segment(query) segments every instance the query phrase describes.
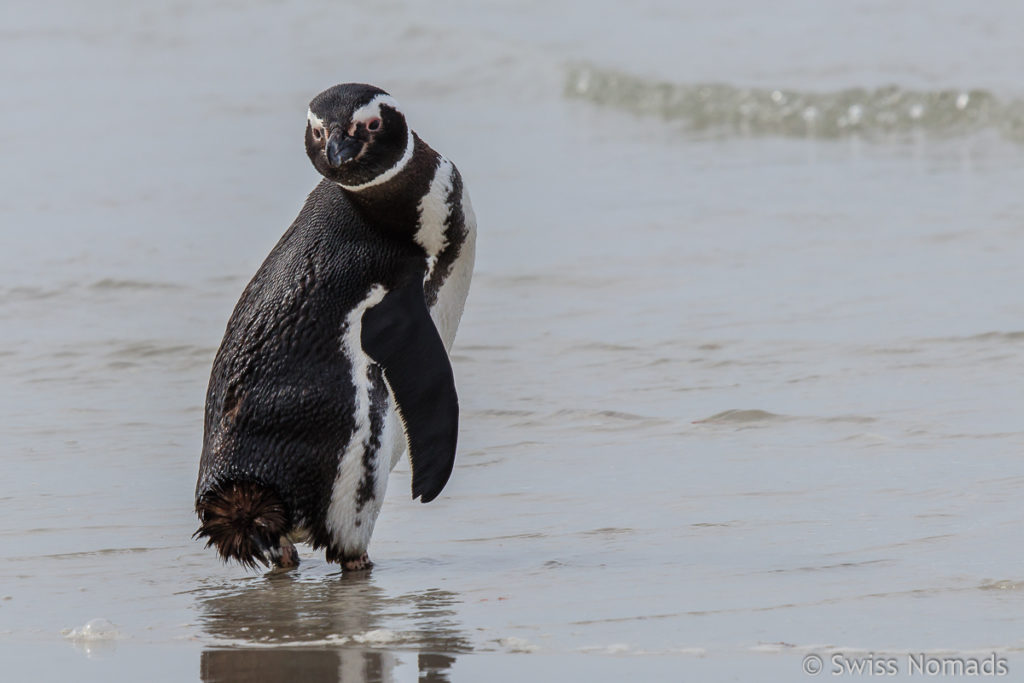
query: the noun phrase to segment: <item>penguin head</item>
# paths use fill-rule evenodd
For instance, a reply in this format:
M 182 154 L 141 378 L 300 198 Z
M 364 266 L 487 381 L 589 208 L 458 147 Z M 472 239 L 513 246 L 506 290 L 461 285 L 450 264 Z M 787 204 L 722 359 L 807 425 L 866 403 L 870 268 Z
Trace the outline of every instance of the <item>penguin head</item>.
M 334 86 L 317 95 L 309 105 L 305 138 L 307 153 L 315 168 L 326 178 L 349 190 L 356 190 L 382 182 L 402 169 L 412 155 L 414 138 L 396 101 L 386 92 L 371 85 L 350 83 Z

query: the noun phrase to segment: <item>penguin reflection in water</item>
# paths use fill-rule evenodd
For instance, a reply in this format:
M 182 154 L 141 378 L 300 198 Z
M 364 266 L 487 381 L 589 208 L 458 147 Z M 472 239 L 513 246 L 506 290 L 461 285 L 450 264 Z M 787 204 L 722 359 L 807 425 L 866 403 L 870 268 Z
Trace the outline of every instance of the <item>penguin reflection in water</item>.
M 476 222 L 457 168 L 413 133 L 395 100 L 379 87 L 347 83 L 326 90 L 310 102 L 305 137 L 306 153 L 323 178 L 241 295 L 214 361 L 206 400 L 204 437 L 195 504 L 202 525 L 197 532 L 225 558 L 249 566 L 297 567 L 299 560 L 293 542 L 308 541 L 348 571 L 369 568 L 367 548 L 385 493 L 388 474 L 406 449 L 412 465 L 412 496 L 426 503 L 438 496 L 452 473 L 457 440 L 458 404 L 449 355 L 472 276 Z

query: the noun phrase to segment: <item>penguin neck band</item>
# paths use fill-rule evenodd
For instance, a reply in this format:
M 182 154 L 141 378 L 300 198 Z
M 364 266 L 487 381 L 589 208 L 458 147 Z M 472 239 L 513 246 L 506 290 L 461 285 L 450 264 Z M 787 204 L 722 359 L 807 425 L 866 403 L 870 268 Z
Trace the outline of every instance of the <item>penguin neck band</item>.
M 368 181 L 358 185 L 347 185 L 340 183 L 336 183 L 342 188 L 350 192 L 358 192 L 387 182 L 393 178 L 404 169 L 412 157 L 415 145 L 415 136 L 410 127 L 408 130 L 407 143 L 402 157 L 397 161 L 395 165 Z

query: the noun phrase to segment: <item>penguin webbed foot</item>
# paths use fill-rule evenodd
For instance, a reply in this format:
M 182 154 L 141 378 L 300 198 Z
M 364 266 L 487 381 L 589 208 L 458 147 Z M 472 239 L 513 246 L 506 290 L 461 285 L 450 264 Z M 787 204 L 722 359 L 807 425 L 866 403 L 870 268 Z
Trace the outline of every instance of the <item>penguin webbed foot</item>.
M 298 552 L 294 545 L 289 541 L 287 537 L 282 536 L 279 550 L 271 554 L 272 568 L 277 569 L 286 570 L 296 568 L 300 565 L 300 560 Z
M 351 572 L 366 571 L 372 568 L 373 564 L 370 560 L 367 553 L 363 553 L 361 556 L 354 558 L 342 559 L 341 562 L 342 568 L 344 572 Z

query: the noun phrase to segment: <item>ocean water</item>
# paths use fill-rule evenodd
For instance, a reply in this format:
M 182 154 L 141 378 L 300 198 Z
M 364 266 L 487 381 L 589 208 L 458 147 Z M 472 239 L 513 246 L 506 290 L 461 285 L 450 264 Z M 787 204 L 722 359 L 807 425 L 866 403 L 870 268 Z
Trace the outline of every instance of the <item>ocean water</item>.
M 31 3 L 15 0 L 0 8 L 0 459 L 0 650 L 5 680 L 159 681 L 797 680 L 851 673 L 851 662 L 895 661 L 899 677 L 912 677 L 914 661 L 1004 661 L 1011 679 L 1024 671 L 1024 512 L 1019 505 L 1024 445 L 1024 88 L 1020 84 L 1024 6 L 1010 2 L 593 2 L 317 2 Z M 265 574 L 223 565 L 191 537 L 205 387 L 212 359 L 237 296 L 318 179 L 301 147 L 307 101 L 333 82 L 374 82 L 396 95 L 417 131 L 461 168 L 479 218 L 478 266 L 453 357 L 462 408 L 459 456 L 445 494 L 428 506 L 410 501 L 408 465 L 396 469 L 370 550 L 372 573 L 346 576 L 305 547 L 298 572 Z

